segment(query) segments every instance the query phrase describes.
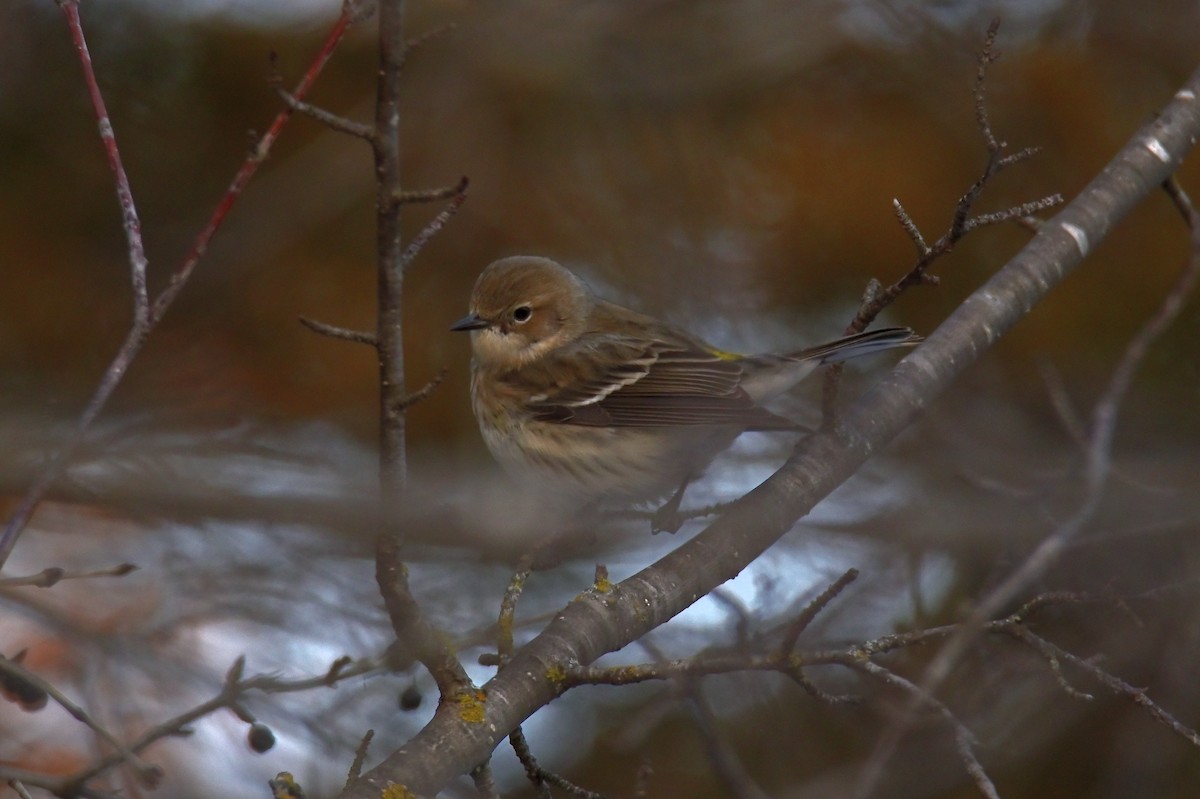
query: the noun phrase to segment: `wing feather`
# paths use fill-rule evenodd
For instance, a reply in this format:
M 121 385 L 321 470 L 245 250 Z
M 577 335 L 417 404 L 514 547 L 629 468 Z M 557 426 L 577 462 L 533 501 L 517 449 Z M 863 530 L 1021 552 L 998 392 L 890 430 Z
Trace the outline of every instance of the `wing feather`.
M 795 424 L 758 406 L 740 386 L 744 368 L 739 359 L 724 358 L 696 343 L 654 341 L 648 345 L 624 338 L 592 344 L 586 352 L 571 353 L 578 371 L 597 375 L 539 397 L 529 404 L 536 420 L 586 426 L 625 427 L 663 427 L 732 424 L 751 429 L 795 429 Z

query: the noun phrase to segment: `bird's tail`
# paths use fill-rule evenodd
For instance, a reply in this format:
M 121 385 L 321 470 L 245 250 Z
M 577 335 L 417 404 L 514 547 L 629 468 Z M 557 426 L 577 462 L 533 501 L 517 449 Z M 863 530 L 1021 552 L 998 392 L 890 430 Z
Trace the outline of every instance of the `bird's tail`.
M 908 327 L 889 327 L 858 333 L 819 345 L 788 353 L 783 357 L 798 360 L 816 360 L 824 364 L 838 363 L 861 356 L 893 348 L 914 346 L 924 339 Z

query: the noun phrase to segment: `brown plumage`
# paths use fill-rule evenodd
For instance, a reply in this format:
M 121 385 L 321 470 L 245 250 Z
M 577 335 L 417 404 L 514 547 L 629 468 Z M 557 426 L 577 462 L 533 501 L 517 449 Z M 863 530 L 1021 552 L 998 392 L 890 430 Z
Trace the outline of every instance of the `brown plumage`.
M 888 328 L 862 333 L 782 355 L 741 356 L 721 351 L 673 325 L 596 297 L 578 276 L 550 259 L 521 256 L 494 261 L 481 274 L 471 295 L 470 313 L 451 328 L 472 331 L 472 394 L 474 411 L 489 449 L 504 466 L 567 502 L 628 504 L 660 498 L 695 478 L 711 460 L 745 430 L 797 430 L 797 425 L 761 406 L 810 374 L 817 366 L 891 348 L 912 346 L 921 340 L 908 328 Z

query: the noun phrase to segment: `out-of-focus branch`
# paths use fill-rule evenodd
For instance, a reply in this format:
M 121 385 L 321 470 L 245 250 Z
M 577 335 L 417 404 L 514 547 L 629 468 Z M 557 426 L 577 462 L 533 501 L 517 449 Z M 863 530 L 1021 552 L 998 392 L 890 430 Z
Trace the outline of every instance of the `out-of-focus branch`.
M 149 336 L 184 287 L 216 232 L 250 180 L 266 157 L 293 112 L 288 108 L 278 113 L 269 128 L 249 154 L 181 263 L 171 275 L 167 286 L 150 302 L 146 285 L 146 266 L 139 225 L 128 180 L 121 166 L 117 142 L 89 56 L 78 10 L 78 0 L 59 0 L 83 69 L 84 79 L 100 129 L 101 138 L 114 172 L 130 254 L 135 300 L 134 322 L 78 420 L 71 436 L 44 465 L 16 508 L 0 536 L 0 569 L 4 565 L 41 500 L 61 475 Z M 348 27 L 349 19 L 344 8 L 305 75 L 292 94 L 298 99 L 306 96 Z
M 128 563 L 124 563 L 110 568 L 77 572 L 68 571 L 60 567 L 49 567 L 35 574 L 22 577 L 0 578 L 0 588 L 9 588 L 25 586 L 29 586 L 45 588 L 50 587 L 64 580 L 89 579 L 100 577 L 122 577 L 136 571 L 138 566 Z
M 275 694 L 308 691 L 315 688 L 332 686 L 343 680 L 361 676 L 378 670 L 384 662 L 384 657 L 369 658 L 356 661 L 345 657 L 333 662 L 326 673 L 317 677 L 287 680 L 271 675 L 243 676 L 244 659 L 239 658 L 229 670 L 222 688 L 214 697 L 152 727 L 124 746 L 109 733 L 101 731 L 82 710 L 56 692 L 50 695 L 76 717 L 99 732 L 114 749 L 78 771 L 65 777 L 16 771 L 0 766 L 0 779 L 18 779 L 27 785 L 41 788 L 57 796 L 92 796 L 101 794 L 88 786 L 89 781 L 117 766 L 132 762 L 138 766 L 139 775 L 150 784 L 161 776 L 161 770 L 156 766 L 138 761 L 136 755 L 161 739 L 178 735 L 192 723 L 219 710 L 230 709 L 249 724 L 254 722 L 242 705 L 245 695 L 254 692 Z
M 161 768 L 143 761 L 114 735 L 97 721 L 82 707 L 71 700 L 51 683 L 24 668 L 19 661 L 0 657 L 0 673 L 6 688 L 15 680 L 34 687 L 44 695 L 52 699 L 74 718 L 88 727 L 108 746 L 114 750 L 114 755 L 134 769 L 140 783 L 147 787 L 156 787 L 163 776 Z

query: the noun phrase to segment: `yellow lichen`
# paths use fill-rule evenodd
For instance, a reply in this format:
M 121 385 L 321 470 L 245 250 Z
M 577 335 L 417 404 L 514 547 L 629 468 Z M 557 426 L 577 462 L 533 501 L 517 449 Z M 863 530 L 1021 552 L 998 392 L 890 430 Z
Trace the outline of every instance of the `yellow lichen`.
M 473 724 L 482 723 L 486 717 L 486 693 L 480 690 L 462 692 L 456 699 L 459 709 L 459 716 L 465 722 Z
M 380 799 L 416 799 L 416 795 L 404 786 L 390 782 L 381 792 Z

